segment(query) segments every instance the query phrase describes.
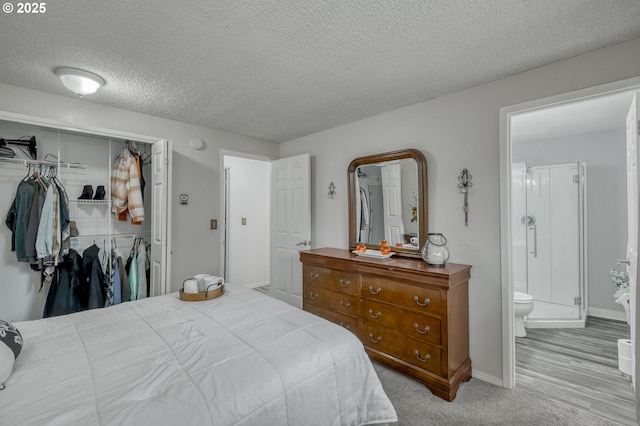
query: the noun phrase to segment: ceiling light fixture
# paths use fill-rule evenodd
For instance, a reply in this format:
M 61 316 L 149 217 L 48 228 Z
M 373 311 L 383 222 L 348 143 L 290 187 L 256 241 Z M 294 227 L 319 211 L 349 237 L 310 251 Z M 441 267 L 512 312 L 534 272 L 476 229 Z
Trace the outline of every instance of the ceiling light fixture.
M 64 67 L 55 69 L 55 74 L 60 78 L 64 86 L 71 91 L 80 96 L 82 96 L 95 93 L 99 88 L 105 84 L 105 81 L 100 77 L 92 73 L 77 69 Z

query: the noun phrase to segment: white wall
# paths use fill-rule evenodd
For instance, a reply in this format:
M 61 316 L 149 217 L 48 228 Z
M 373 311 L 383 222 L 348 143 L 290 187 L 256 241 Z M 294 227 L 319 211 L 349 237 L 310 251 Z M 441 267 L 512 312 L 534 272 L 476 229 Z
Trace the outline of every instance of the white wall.
M 171 287 L 173 291 L 181 287 L 184 278 L 198 272 L 220 275 L 220 230 L 209 230 L 210 219 L 220 218 L 220 150 L 224 149 L 276 158 L 278 151 L 277 144 L 175 121 L 96 104 L 75 98 L 48 94 L 0 83 L 0 111 L 22 114 L 58 121 L 68 126 L 80 128 L 100 128 L 168 139 L 173 142 L 173 178 L 171 206 L 172 210 L 172 254 Z M 188 142 L 195 137 L 205 141 L 205 147 L 199 151 L 192 149 Z M 189 194 L 189 204 L 185 206 L 180 205 L 178 197 L 182 193 Z
M 228 227 L 229 235 L 228 239 L 229 267 L 227 278 L 229 282 L 250 286 L 265 285 L 269 283 L 270 249 L 270 212 L 271 162 L 225 155 L 224 160 L 225 168 L 229 168 L 229 190 L 230 194 Z M 242 225 L 242 218 L 246 218 L 246 225 Z
M 640 75 L 640 38 L 602 49 L 415 105 L 395 110 L 282 144 L 279 156 L 284 157 L 307 152 L 312 156 L 313 214 L 312 235 L 313 247 L 348 247 L 348 231 L 346 173 L 349 162 L 355 157 L 410 147 L 423 150 L 428 160 L 429 223 L 431 232 L 442 232 L 447 238 L 452 262 L 472 265 L 470 287 L 470 348 L 474 374 L 499 383 L 502 379 L 502 318 L 500 268 L 500 182 L 499 108 Z M 463 196 L 457 189 L 457 177 L 465 166 L 473 176 L 469 199 L 469 227 L 464 227 Z M 331 180 L 336 184 L 336 198 L 326 198 L 326 188 Z
M 619 311 L 624 319 L 624 308 L 614 302 L 613 294 L 616 289 L 615 285 L 610 281 L 608 273 L 610 269 L 624 269 L 617 267 L 617 259 L 622 259 L 626 257 L 627 234 L 626 152 L 626 132 L 624 118 L 622 116 L 620 128 L 547 140 L 541 140 L 515 145 L 512 152 L 514 162 L 527 162 L 537 164 L 566 163 L 579 161 L 587 163 L 587 203 L 585 211 L 587 215 L 587 255 L 588 299 L 589 307 L 611 311 Z

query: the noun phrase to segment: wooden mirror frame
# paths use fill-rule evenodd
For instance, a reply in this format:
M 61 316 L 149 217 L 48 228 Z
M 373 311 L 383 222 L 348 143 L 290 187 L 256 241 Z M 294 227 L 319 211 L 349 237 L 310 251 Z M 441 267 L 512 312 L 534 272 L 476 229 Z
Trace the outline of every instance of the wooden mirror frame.
M 418 210 L 417 214 L 418 218 L 418 249 L 412 249 L 403 248 L 391 246 L 391 248 L 397 255 L 411 257 L 420 257 L 421 246 L 425 244 L 427 240 L 428 228 L 428 204 L 427 181 L 427 160 L 423 153 L 415 149 L 406 149 L 402 150 L 394 151 L 355 158 L 349 165 L 348 170 L 348 189 L 349 197 L 348 201 L 349 221 L 349 247 L 354 250 L 358 243 L 356 240 L 357 235 L 356 224 L 356 171 L 359 166 L 396 160 L 407 159 L 413 159 L 417 162 L 418 180 Z M 381 245 L 366 243 L 367 248 L 379 249 Z

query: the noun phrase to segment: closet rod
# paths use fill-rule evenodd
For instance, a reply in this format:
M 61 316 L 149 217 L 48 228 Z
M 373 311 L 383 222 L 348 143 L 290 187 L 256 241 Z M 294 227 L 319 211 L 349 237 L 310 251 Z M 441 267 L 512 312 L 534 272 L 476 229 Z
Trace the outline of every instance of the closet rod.
M 0 157 L 0 162 L 16 164 L 21 164 L 26 165 L 30 164 L 39 165 L 43 165 L 73 169 L 85 169 L 89 166 L 85 165 L 76 163 L 60 163 L 47 161 L 23 159 L 7 158 Z

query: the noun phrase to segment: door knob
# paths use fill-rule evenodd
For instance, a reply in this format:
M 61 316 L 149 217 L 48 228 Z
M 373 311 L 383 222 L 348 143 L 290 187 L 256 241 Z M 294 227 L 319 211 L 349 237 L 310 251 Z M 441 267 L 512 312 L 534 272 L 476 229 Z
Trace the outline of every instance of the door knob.
M 306 246 L 311 244 L 311 241 L 303 240 L 305 241 L 300 242 L 295 245 L 299 246 Z

